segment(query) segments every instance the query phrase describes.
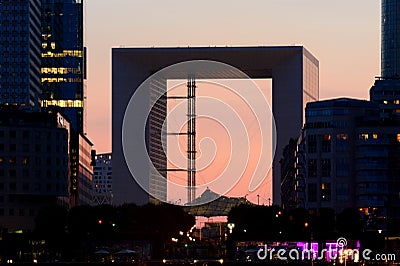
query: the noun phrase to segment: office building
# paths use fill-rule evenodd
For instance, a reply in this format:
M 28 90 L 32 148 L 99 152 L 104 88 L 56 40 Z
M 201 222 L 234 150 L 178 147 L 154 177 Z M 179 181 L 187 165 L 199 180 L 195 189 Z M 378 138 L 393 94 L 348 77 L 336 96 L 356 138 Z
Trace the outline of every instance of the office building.
M 380 108 L 380 115 L 382 120 L 400 121 L 400 79 L 394 79 L 376 78 L 374 85 L 370 88 L 370 99 L 371 101 L 379 104 Z
M 277 128 L 276 153 L 273 163 L 273 204 L 280 204 L 281 198 L 281 179 L 279 161 L 282 156 L 282 150 L 290 138 L 297 136 L 303 125 L 304 109 L 307 102 L 318 100 L 319 96 L 319 64 L 317 59 L 303 47 L 299 46 L 287 47 L 202 47 L 180 48 L 113 48 L 112 53 L 112 88 L 113 138 L 112 142 L 113 152 L 113 181 L 114 203 L 134 202 L 140 204 L 149 203 L 149 196 L 134 180 L 129 169 L 142 172 L 135 177 L 143 180 L 143 187 L 148 191 L 154 191 L 154 195 L 162 199 L 166 198 L 166 187 L 162 187 L 165 177 L 166 160 L 160 140 L 163 136 L 162 127 L 166 112 L 166 102 L 162 100 L 158 101 L 150 114 L 144 137 L 142 128 L 132 126 L 129 130 L 129 145 L 123 151 L 123 137 L 122 128 L 124 116 L 130 99 L 140 85 L 154 73 L 174 64 L 194 60 L 212 60 L 242 71 L 240 75 L 237 70 L 228 71 L 222 68 L 209 69 L 193 73 L 188 73 L 188 69 L 167 74 L 163 79 L 152 79 L 142 102 L 142 111 L 151 107 L 144 104 L 166 91 L 168 78 L 172 79 L 187 79 L 188 74 L 195 74 L 196 78 L 203 79 L 225 79 L 244 78 L 244 73 L 253 79 L 273 79 L 272 98 L 272 109 Z M 156 170 L 165 176 L 164 178 L 155 180 L 151 178 L 151 167 L 145 158 L 145 154 L 149 154 Z M 132 157 L 126 159 L 123 153 L 132 149 Z M 143 147 L 146 140 L 147 149 L 138 150 L 137 147 Z M 130 124 L 137 125 L 142 122 L 131 120 Z M 138 120 L 146 118 L 138 118 L 139 114 L 135 115 Z
M 374 123 L 368 122 L 366 123 L 360 123 L 356 130 L 355 163 L 355 171 L 354 175 L 355 179 L 355 205 L 369 218 L 368 225 L 368 229 L 398 230 L 400 218 L 400 182 L 398 178 L 398 174 L 400 170 L 400 125 L 396 122 L 378 122 Z
M 42 111 L 53 110 L 58 110 L 69 120 L 71 129 L 70 156 L 71 176 L 69 206 L 73 206 L 92 203 L 93 195 L 93 188 L 92 179 L 93 169 L 91 165 L 92 160 L 91 150 L 93 145 L 85 134 L 85 130 L 86 70 L 86 56 L 83 35 L 83 4 L 81 0 L 42 0 L 41 15 L 41 76 L 42 90 L 41 103 Z
M 297 203 L 296 198 L 296 183 L 295 185 L 296 179 L 296 160 L 297 140 L 293 139 L 290 139 L 289 144 L 284 148 L 282 161 L 280 159 L 281 169 L 281 176 L 282 174 L 281 183 L 281 196 L 282 208 L 286 209 L 291 209 L 296 208 Z
M 95 162 L 93 178 L 93 187 L 94 193 L 93 198 L 93 202 L 95 205 L 108 204 L 112 204 L 112 153 L 106 153 L 104 154 L 97 154 L 95 157 Z
M 69 143 L 69 133 L 64 123 L 64 118 L 58 113 L 49 114 L 33 112 L 29 113 L 12 109 L 1 108 L 0 114 L 0 225 L 10 230 L 30 230 L 34 228 L 35 217 L 41 209 L 49 205 L 63 202 L 68 197 L 69 169 L 68 147 Z
M 40 74 L 40 66 L 41 34 L 40 30 L 41 20 L 41 0 L 22 0 L 18 1 L 8 0 L 0 0 L 0 98 L 0 104 L 17 106 L 29 111 L 35 111 L 39 110 L 39 97 L 41 89 Z
M 379 104 L 368 101 L 343 98 L 308 103 L 306 109 L 306 123 L 296 145 L 293 139 L 285 149 L 284 156 L 281 160 L 282 172 L 282 200 L 284 209 L 290 209 L 301 207 L 316 211 L 322 208 L 333 208 L 337 214 L 347 208 L 358 208 L 366 221 L 365 226 L 366 230 L 396 230 L 399 224 L 400 212 L 400 183 L 397 176 L 400 169 L 400 129 L 398 121 L 381 120 Z
M 281 168 L 281 200 L 282 204 L 281 207 L 286 210 L 290 210 L 298 208 L 305 208 L 306 198 L 306 168 L 305 149 L 304 132 L 302 131 L 300 135 L 297 139 L 290 139 L 289 144 L 284 148 L 283 155 L 282 159 L 280 160 Z
M 370 100 L 379 104 L 381 109 L 381 118 L 385 120 L 396 120 L 400 121 L 400 33 L 400 4 L 395 0 L 382 0 L 381 13 L 381 77 L 378 77 L 370 90 Z
M 72 129 L 79 132 L 85 133 L 85 115 L 86 85 L 85 81 L 86 77 L 86 57 L 83 39 L 83 4 L 81 0 L 42 0 L 41 27 L 41 80 L 42 86 L 41 107 L 45 108 L 57 106 L 70 122 Z
M 70 169 L 71 175 L 70 180 L 70 184 L 69 207 L 71 208 L 80 205 L 91 205 L 93 202 L 93 153 L 92 148 L 93 144 L 86 136 L 81 133 L 71 130 L 70 149 Z
M 358 139 L 357 130 L 359 121 L 367 118 L 372 119 L 379 120 L 379 109 L 377 104 L 367 101 L 343 98 L 314 102 L 307 104 L 306 111 L 306 121 L 304 131 L 306 150 L 305 162 L 306 168 L 306 208 L 310 209 L 329 208 L 333 208 L 336 212 L 340 212 L 344 209 L 350 207 L 356 207 L 355 185 L 357 181 L 355 176 L 356 170 L 356 143 Z
M 399 35 L 400 27 L 400 3 L 396 0 L 381 0 L 381 44 L 381 77 L 387 79 L 400 78 L 400 33 Z

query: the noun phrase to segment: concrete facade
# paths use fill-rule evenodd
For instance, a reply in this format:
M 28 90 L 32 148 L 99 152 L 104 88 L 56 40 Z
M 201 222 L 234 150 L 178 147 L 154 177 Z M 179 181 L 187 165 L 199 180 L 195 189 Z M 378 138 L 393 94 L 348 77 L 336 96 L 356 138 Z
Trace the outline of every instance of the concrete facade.
M 272 107 L 277 129 L 276 152 L 273 164 L 273 203 L 280 205 L 280 169 L 279 160 L 282 156 L 283 149 L 291 137 L 298 136 L 303 124 L 305 106 L 307 102 L 319 100 L 319 64 L 317 59 L 302 46 L 291 46 L 289 47 L 210 47 L 188 48 L 113 48 L 112 53 L 112 117 L 113 177 L 114 204 L 120 204 L 127 202 L 134 202 L 138 204 L 144 204 L 149 202 L 149 197 L 135 182 L 132 178 L 124 158 L 122 146 L 122 125 L 125 111 L 128 103 L 137 88 L 151 75 L 164 68 L 177 63 L 193 60 L 211 60 L 227 64 L 241 70 L 253 79 L 272 79 Z M 236 78 L 228 73 L 214 73 L 207 78 L 231 79 Z M 174 77 L 186 80 L 187 76 Z M 154 147 L 153 143 L 148 143 L 150 147 Z M 138 153 L 138 159 L 142 156 Z M 147 131 L 146 140 L 149 136 Z

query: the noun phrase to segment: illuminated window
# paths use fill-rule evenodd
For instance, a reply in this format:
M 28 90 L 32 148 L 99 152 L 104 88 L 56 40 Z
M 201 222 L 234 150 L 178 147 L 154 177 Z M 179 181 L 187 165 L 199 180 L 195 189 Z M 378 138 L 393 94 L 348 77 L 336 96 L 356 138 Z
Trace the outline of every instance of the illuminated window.
M 42 43 L 42 48 L 47 48 L 47 43 Z
M 51 42 L 51 48 L 54 49 L 55 49 L 55 42 Z
M 373 139 L 378 139 L 378 134 L 372 134 Z
M 400 142 L 400 133 L 398 134 L 397 135 L 397 142 Z
M 321 186 L 321 195 L 322 201 L 330 201 L 331 199 L 331 184 L 329 183 L 322 183 Z
M 321 144 L 322 148 L 322 152 L 330 152 L 331 150 L 331 135 L 329 134 L 326 134 L 322 135 L 322 140 Z
M 383 101 L 384 104 L 388 104 L 388 101 L 386 100 Z
M 337 136 L 337 140 L 347 140 L 348 139 L 348 135 L 346 134 L 337 134 L 336 138 Z
M 399 99 L 395 99 L 397 100 L 394 100 L 395 105 L 396 104 L 400 104 L 400 100 Z
M 368 140 L 368 134 L 364 133 L 363 134 L 359 134 L 359 139 L 362 140 Z

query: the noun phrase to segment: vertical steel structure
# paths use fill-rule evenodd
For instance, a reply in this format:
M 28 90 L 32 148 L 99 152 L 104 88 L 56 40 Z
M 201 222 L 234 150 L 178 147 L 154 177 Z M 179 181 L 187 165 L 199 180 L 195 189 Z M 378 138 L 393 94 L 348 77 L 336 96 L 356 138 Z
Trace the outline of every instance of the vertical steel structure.
M 188 203 L 190 203 L 195 199 L 196 173 L 196 107 L 196 92 L 195 94 L 196 86 L 195 77 L 188 77 L 187 88 L 187 114 L 188 118 L 187 133 L 187 168 L 188 178 L 187 182 L 188 186 Z

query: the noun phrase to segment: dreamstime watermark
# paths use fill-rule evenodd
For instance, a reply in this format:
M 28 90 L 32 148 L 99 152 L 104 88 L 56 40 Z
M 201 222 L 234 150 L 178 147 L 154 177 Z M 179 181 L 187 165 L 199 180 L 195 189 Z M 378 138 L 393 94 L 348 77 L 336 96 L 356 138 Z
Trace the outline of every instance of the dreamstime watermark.
M 248 186 L 249 193 L 256 190 L 266 178 L 271 168 L 276 146 L 276 132 L 275 121 L 271 109 L 265 96 L 255 81 L 240 70 L 232 66 L 219 62 L 204 60 L 195 60 L 175 64 L 162 69 L 149 77 L 138 87 L 134 91 L 125 111 L 122 129 L 122 148 L 128 168 L 137 184 L 153 197 L 161 201 L 168 201 L 164 193 L 159 193 L 161 187 L 168 187 L 168 191 L 184 191 L 188 189 L 187 182 L 180 183 L 173 179 L 165 178 L 167 169 L 162 161 L 166 159 L 173 168 L 181 170 L 188 170 L 187 150 L 181 151 L 179 135 L 193 116 L 186 115 L 188 103 L 184 99 L 171 110 L 167 110 L 167 101 L 169 93 L 178 86 L 184 86 L 188 77 L 195 78 L 197 91 L 201 91 L 204 86 L 212 87 L 216 90 L 225 92 L 225 94 L 203 95 L 196 93 L 195 117 L 199 120 L 208 120 L 219 126 L 228 137 L 229 147 L 228 158 L 220 174 L 194 186 L 195 191 L 203 191 L 207 188 L 218 188 L 218 194 L 224 195 L 237 185 L 241 181 L 250 164 L 254 168 L 251 173 L 246 172 L 246 177 L 249 181 Z M 198 141 L 198 150 L 195 161 L 196 171 L 200 171 L 214 164 L 218 148 L 217 141 L 203 134 L 202 138 L 196 137 Z M 215 200 L 213 197 L 186 203 L 188 205 L 199 205 Z M 251 147 L 254 143 L 255 134 L 258 136 L 256 148 L 259 152 L 257 159 Z M 175 86 L 167 86 L 170 80 L 175 80 Z M 168 135 L 168 131 L 178 133 L 175 135 Z M 205 132 L 211 129 L 196 128 Z M 167 141 L 169 151 L 173 150 L 178 152 L 167 152 Z M 221 151 L 227 150 L 224 146 Z
M 325 248 L 320 250 L 312 248 L 292 248 L 290 249 L 269 247 L 265 245 L 257 250 L 257 258 L 260 260 L 320 260 L 333 261 L 338 260 L 341 264 L 345 261 L 352 261 L 357 262 L 361 260 L 368 261 L 396 261 L 396 254 L 392 253 L 375 253 L 370 249 L 359 250 L 358 248 L 346 248 L 347 244 L 347 240 L 341 236 L 335 243 L 328 244 L 329 248 Z

